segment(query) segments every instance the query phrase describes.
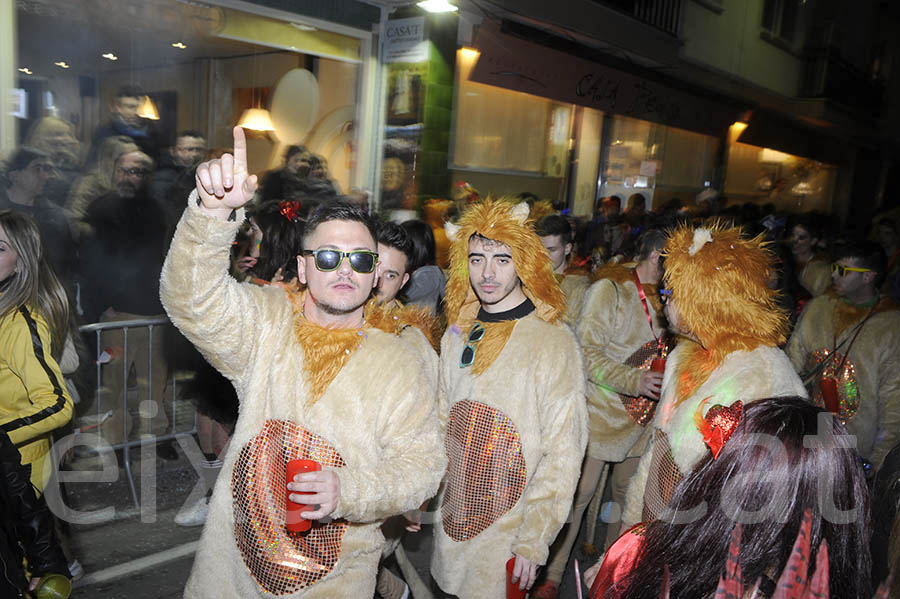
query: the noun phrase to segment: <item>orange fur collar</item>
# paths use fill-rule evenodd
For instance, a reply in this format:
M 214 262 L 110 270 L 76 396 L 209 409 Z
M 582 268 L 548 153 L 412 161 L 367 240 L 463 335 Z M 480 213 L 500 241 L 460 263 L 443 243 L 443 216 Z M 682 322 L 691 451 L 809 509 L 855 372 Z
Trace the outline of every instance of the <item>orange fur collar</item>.
M 475 374 L 480 375 L 487 370 L 496 359 L 502 351 L 511 335 L 517 320 L 483 323 L 485 330 L 484 338 L 478 342 L 472 367 Z
M 635 266 L 632 264 L 607 264 L 602 267 L 595 273 L 594 280 L 608 279 L 617 284 L 622 285 L 634 282 L 634 274 Z M 659 295 L 659 289 L 658 285 L 646 283 L 642 285 L 649 304 L 654 309 L 656 313 L 661 315 L 663 312 L 663 307 Z
M 598 268 L 593 275 L 593 281 L 604 279 L 608 279 L 616 283 L 623 283 L 634 280 L 632 273 L 634 269 L 633 265 L 627 266 L 624 264 L 612 263 L 608 263 Z
M 897 305 L 888 295 L 882 295 L 873 308 L 859 307 L 848 303 L 840 299 L 835 292 L 832 290 L 827 293 L 834 299 L 832 322 L 835 339 L 839 337 L 847 330 L 868 315 L 871 309 L 873 314 L 898 309 Z
M 308 403 L 312 405 L 319 400 L 334 379 L 366 337 L 366 329 L 378 329 L 391 334 L 398 335 L 402 327 L 398 321 L 373 299 L 369 300 L 364 308 L 365 325 L 361 329 L 344 329 L 324 327 L 311 322 L 303 316 L 303 305 L 306 291 L 289 292 L 294 314 L 294 333 L 304 352 L 304 369 L 311 393 Z
M 392 318 L 396 319 L 401 329 L 408 326 L 412 326 L 420 330 L 438 354 L 440 350 L 440 340 L 443 333 L 440 320 L 434 316 L 428 308 L 409 305 L 403 305 L 395 300 L 386 307 L 387 312 Z

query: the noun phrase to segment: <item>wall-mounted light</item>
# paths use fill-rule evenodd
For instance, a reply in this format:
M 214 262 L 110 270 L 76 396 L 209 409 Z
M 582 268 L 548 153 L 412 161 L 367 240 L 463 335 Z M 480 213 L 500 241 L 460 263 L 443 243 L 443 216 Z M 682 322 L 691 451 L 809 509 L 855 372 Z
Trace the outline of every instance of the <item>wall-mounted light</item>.
M 32 75 L 33 73 L 29 68 L 25 67 L 22 67 L 17 69 L 20 72 L 27 75 Z
M 180 49 L 186 49 L 187 47 L 183 42 L 179 41 L 171 44 L 172 47 Z
M 64 61 L 59 61 L 54 63 L 54 65 L 60 68 L 64 69 L 68 69 L 71 67 Z
M 480 56 L 480 51 L 474 48 L 468 47 L 461 47 L 460 51 L 463 58 L 469 61 L 472 61 L 476 59 Z
M 417 6 L 429 12 L 433 13 L 454 12 L 458 10 L 458 7 L 445 0 L 424 0 L 417 3 Z
M 250 108 L 245 110 L 238 124 L 241 127 L 257 131 L 275 131 L 275 127 L 272 121 L 268 110 L 260 108 Z
M 160 118 L 156 105 L 149 96 L 145 96 L 138 108 L 137 115 L 142 118 L 150 120 L 159 120 Z
M 111 61 L 115 61 L 119 58 L 114 54 L 110 52 L 111 53 L 105 53 L 101 55 L 102 57 Z
M 759 153 L 758 158 L 759 162 L 766 163 L 782 163 L 792 159 L 792 155 L 768 148 L 763 148 Z
M 314 31 L 318 29 L 316 27 L 306 23 L 300 22 L 290 22 L 291 26 L 301 31 Z

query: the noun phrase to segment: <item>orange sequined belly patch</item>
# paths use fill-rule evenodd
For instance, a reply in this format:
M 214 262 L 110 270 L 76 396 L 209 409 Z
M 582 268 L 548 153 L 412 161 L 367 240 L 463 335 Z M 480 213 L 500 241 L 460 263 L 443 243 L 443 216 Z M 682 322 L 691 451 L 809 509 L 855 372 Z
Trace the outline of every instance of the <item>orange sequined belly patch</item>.
M 268 420 L 260 433 L 242 448 L 232 475 L 232 488 L 235 539 L 245 564 L 262 590 L 273 595 L 292 594 L 316 582 L 333 570 L 340 554 L 342 538 L 347 528 L 346 521 L 335 521 L 322 525 L 316 522 L 307 534 L 290 534 L 285 527 L 286 507 L 286 463 L 294 459 L 313 459 L 324 468 L 339 468 L 345 465 L 343 459 L 326 440 L 289 421 Z
M 677 485 L 683 476 L 674 460 L 668 437 L 662 430 L 656 429 L 652 450 L 653 454 L 651 459 L 649 475 L 646 483 L 642 516 L 642 521 L 647 522 L 658 519 L 666 509 Z
M 627 412 L 636 423 L 641 426 L 646 426 L 653 418 L 655 411 L 658 402 L 639 396 L 631 396 L 624 394 L 619 394 L 620 399 Z M 657 357 L 658 349 L 658 343 L 655 339 L 648 342 L 636 350 L 624 363 L 627 366 L 644 370 L 650 370 L 651 362 Z M 668 354 L 668 347 L 664 346 L 662 355 L 664 359 Z
M 441 508 L 443 530 L 454 541 L 470 540 L 486 529 L 515 505 L 524 490 L 526 482 L 526 468 L 519 434 L 515 425 L 503 412 L 481 403 L 467 400 L 456 403 L 451 409 L 445 443 L 448 460 L 447 488 Z

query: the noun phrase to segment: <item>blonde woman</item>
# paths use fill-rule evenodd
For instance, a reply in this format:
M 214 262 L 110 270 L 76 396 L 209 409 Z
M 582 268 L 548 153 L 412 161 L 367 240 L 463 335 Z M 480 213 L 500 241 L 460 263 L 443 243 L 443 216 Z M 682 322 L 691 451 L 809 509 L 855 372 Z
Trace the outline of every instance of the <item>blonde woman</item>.
M 64 289 L 46 261 L 37 224 L 31 217 L 14 211 L 0 211 L 0 346 L 3 350 L 0 354 L 0 429 L 7 433 L 22 455 L 22 464 L 31 468 L 31 480 L 38 492 L 42 492 L 50 473 L 47 463 L 52 431 L 66 424 L 72 417 L 73 404 L 65 385 L 57 360 L 62 356 L 68 331 L 69 307 Z

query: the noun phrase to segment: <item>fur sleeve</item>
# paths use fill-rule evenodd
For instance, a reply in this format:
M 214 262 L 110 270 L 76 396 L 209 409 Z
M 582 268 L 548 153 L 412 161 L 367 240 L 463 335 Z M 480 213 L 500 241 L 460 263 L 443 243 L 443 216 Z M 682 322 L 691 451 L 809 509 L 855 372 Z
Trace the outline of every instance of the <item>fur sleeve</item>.
M 340 500 L 332 517 L 346 519 L 352 522 L 372 522 L 416 508 L 435 494 L 446 467 L 446 460 L 441 441 L 435 405 L 435 390 L 424 373 L 425 365 L 405 347 L 407 355 L 401 355 L 401 351 L 391 351 L 395 359 L 390 363 L 408 365 L 405 369 L 395 366 L 391 384 L 385 389 L 384 400 L 373 417 L 372 427 L 381 448 L 377 472 L 348 468 L 338 470 L 340 481 Z
M 249 366 L 261 333 L 261 307 L 258 296 L 264 295 L 263 289 L 247 284 L 240 284 L 229 275 L 230 248 L 243 219 L 243 210 L 239 211 L 235 222 L 226 222 L 203 213 L 196 205 L 196 190 L 188 199 L 188 205 L 178 225 L 162 270 L 160 285 L 160 296 L 164 307 L 173 323 L 201 352 L 208 361 L 224 375 L 233 381 L 243 376 Z
M 801 274 L 801 284 L 814 298 L 825 293 L 831 284 L 831 270 L 830 265 L 821 260 L 811 260 Z
M 900 440 L 900 358 L 897 353 L 897 349 L 900 345 L 900 332 L 896 329 L 900 322 L 900 318 L 896 318 L 894 324 L 892 337 L 894 342 L 885 343 L 882 347 L 891 348 L 884 352 L 885 360 L 878 366 L 879 372 L 877 394 L 878 407 L 877 432 L 870 458 L 875 467 L 879 468 L 885 457 Z
M 609 280 L 600 280 L 589 289 L 585 298 L 577 328 L 577 334 L 583 350 L 585 370 L 589 381 L 617 392 L 634 396 L 638 394 L 641 369 L 627 366 L 606 356 L 605 350 L 621 323 L 617 322 L 619 298 L 616 284 Z
M 587 418 L 581 362 L 577 345 L 571 333 L 566 327 L 565 334 L 566 345 L 559 344 L 544 356 L 543 366 L 537 374 L 540 407 L 542 456 L 520 501 L 524 502 L 522 521 L 512 546 L 512 551 L 539 565 L 546 564 L 550 546 L 568 517 L 579 477 L 587 440 Z

